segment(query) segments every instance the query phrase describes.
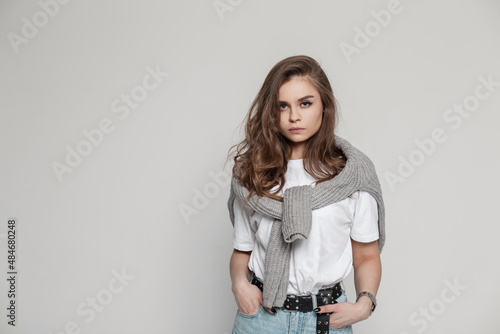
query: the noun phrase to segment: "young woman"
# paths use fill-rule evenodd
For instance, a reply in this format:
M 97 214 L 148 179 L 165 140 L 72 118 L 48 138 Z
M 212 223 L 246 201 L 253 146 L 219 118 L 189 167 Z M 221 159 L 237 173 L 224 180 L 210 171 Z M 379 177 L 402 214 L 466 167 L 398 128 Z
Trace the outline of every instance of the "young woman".
M 385 241 L 384 210 L 379 181 L 369 158 L 345 140 L 333 134 L 337 119 L 337 108 L 329 80 L 317 62 L 308 56 L 293 56 L 280 61 L 271 69 L 250 108 L 246 122 L 246 137 L 237 147 L 234 163 L 230 198 L 228 204 L 233 227 L 233 252 L 230 262 L 232 289 L 238 309 L 235 317 L 233 333 L 244 334 L 283 333 L 352 333 L 352 324 L 367 319 L 376 306 L 376 296 L 381 277 L 380 253 Z M 354 303 L 347 300 L 342 282 L 350 273 L 353 267 L 357 299 Z

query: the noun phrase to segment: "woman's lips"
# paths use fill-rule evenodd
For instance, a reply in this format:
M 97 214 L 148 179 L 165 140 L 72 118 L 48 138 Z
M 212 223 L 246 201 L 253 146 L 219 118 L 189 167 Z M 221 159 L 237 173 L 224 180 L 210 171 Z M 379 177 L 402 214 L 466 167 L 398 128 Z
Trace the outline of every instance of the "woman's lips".
M 297 133 L 305 129 L 303 128 L 293 128 L 289 130 L 289 131 L 293 133 Z

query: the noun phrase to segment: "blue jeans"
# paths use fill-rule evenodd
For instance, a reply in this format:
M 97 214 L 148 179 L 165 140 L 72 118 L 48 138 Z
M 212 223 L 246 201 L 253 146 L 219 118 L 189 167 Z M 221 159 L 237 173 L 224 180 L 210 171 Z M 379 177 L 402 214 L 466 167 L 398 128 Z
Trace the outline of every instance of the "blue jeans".
M 275 307 L 277 314 L 271 314 L 261 305 L 257 312 L 249 315 L 243 313 L 238 310 L 236 312 L 232 334 L 316 334 L 316 326 L 317 314 L 313 311 L 308 312 L 288 311 L 281 308 Z M 352 334 L 352 326 L 351 325 L 338 329 L 330 327 L 329 334 Z M 335 301 L 339 302 L 346 302 L 347 298 L 343 290 L 342 295 Z

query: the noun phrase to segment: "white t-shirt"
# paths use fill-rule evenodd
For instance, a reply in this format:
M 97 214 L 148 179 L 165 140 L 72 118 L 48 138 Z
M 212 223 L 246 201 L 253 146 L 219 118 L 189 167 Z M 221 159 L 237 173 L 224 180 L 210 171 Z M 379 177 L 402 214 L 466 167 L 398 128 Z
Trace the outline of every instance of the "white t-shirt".
M 291 250 L 289 283 L 287 293 L 296 295 L 317 294 L 319 289 L 341 281 L 349 275 L 352 269 L 352 250 L 350 238 L 360 242 L 370 242 L 379 239 L 378 224 L 378 213 L 376 200 L 368 193 L 364 191 L 355 192 L 352 197 L 312 211 L 312 225 L 308 239 L 298 239 L 291 243 Z M 260 214 L 252 209 L 248 204 L 243 209 L 241 200 L 236 196 L 234 203 L 234 212 L 233 247 L 238 250 L 245 251 L 252 251 L 248 265 L 249 269 L 255 273 L 257 277 L 264 279 L 264 267 L 266 250 L 274 218 Z M 285 175 L 286 183 L 279 195 L 282 196 L 285 189 L 293 186 L 308 185 L 315 186 L 315 180 L 303 167 L 303 159 L 288 161 L 288 168 Z

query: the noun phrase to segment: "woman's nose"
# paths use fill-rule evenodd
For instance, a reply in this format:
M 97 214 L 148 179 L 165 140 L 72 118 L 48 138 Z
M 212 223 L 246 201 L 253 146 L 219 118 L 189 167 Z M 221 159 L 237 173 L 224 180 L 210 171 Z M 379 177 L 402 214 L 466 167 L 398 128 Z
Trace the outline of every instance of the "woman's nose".
M 289 119 L 291 122 L 295 122 L 299 120 L 300 120 L 300 114 L 297 109 L 296 107 L 291 107 L 290 110 Z

